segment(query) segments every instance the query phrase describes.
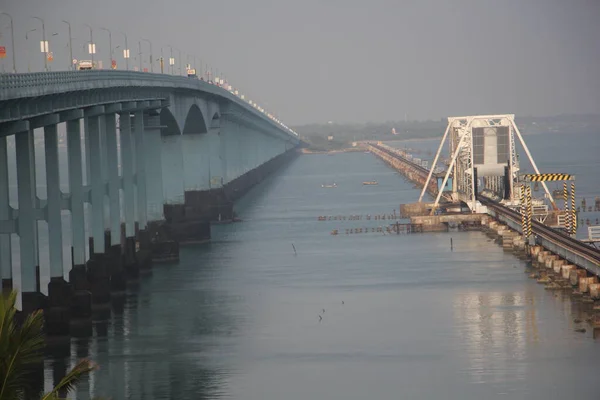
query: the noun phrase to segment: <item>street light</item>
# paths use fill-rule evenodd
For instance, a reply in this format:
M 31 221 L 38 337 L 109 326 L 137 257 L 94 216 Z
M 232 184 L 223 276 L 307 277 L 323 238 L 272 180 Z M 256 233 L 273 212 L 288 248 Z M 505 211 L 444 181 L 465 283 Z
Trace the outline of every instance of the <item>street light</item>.
M 92 66 L 93 69 L 94 67 L 94 55 L 96 52 L 95 45 L 93 41 L 93 32 L 92 27 L 87 24 L 82 24 L 90 29 L 90 41 L 88 49 L 91 56 Z
M 109 47 L 110 59 L 109 64 L 112 69 L 113 60 L 113 56 L 112 39 L 111 31 L 106 28 L 100 28 L 100 29 L 105 31 L 108 32 L 109 38 Z
M 170 55 L 169 64 L 171 68 L 171 75 L 173 75 L 173 68 L 175 61 L 175 59 L 173 57 L 173 47 L 171 45 L 167 45 L 170 49 Z
M 31 72 L 30 63 L 30 56 L 28 52 L 27 54 L 27 72 Z M 27 41 L 29 38 L 29 33 L 37 31 L 37 29 L 32 29 L 28 31 L 27 30 L 25 37 Z
M 138 41 L 139 51 L 138 55 L 139 61 L 139 69 L 141 73 L 143 70 L 142 65 L 143 67 L 142 60 L 142 56 L 141 41 Z
M 163 49 L 161 46 L 161 55 L 159 59 L 157 60 L 160 62 L 160 66 L 161 74 L 165 73 L 164 72 L 164 60 L 163 53 Z
M 70 56 L 69 65 L 72 70 L 73 68 L 74 70 L 75 66 L 72 61 L 73 60 L 72 45 L 71 25 L 70 24 L 68 21 L 62 20 L 62 22 L 67 24 L 68 28 L 69 42 Z
M 5 12 L 0 12 L 0 15 L 6 15 L 10 20 L 11 37 L 12 45 L 12 55 L 13 69 L 13 73 L 17 73 L 16 66 L 16 57 L 15 53 L 16 53 L 14 37 L 13 19 L 11 15 Z
M 181 76 L 182 74 L 182 63 L 181 50 L 179 49 L 177 49 L 179 54 L 179 58 L 180 62 L 179 63 L 179 70 Z
M 142 41 L 148 42 L 150 51 L 149 57 L 150 65 L 150 72 L 153 72 L 153 57 L 152 44 L 150 40 L 142 38 Z
M 128 45 L 127 36 L 125 33 L 121 32 L 121 33 L 124 37 L 125 41 L 125 47 L 123 50 L 123 56 L 126 62 L 126 69 L 129 70 L 128 60 L 130 56 L 129 51 Z
M 46 41 L 45 28 L 45 24 L 43 18 L 33 16 L 35 17 L 31 17 L 38 20 L 42 23 L 42 35 L 41 52 L 43 53 L 45 70 L 47 73 L 48 69 L 47 60 L 48 46 L 48 42 Z

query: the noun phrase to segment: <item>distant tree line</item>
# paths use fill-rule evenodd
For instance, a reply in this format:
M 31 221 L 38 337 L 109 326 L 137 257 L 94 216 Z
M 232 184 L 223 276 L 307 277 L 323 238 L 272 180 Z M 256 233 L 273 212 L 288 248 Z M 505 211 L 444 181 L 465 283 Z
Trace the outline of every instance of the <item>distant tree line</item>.
M 446 117 L 438 120 L 414 121 L 390 121 L 378 123 L 353 124 L 341 123 L 310 124 L 293 127 L 310 147 L 315 150 L 332 150 L 349 147 L 353 141 L 374 140 L 393 140 L 441 137 L 446 127 Z M 530 134 L 552 132 L 562 132 L 566 134 L 583 133 L 600 133 L 600 115 L 585 114 L 587 115 L 563 115 L 548 117 L 515 116 L 516 122 L 522 134 Z

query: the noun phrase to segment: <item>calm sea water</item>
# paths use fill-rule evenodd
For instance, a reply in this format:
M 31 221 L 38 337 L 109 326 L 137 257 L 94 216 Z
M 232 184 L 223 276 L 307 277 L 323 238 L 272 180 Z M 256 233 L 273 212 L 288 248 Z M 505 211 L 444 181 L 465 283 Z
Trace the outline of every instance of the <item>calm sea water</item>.
M 52 381 L 52 369 L 59 369 L 81 357 L 90 356 L 101 368 L 78 386 L 77 400 L 100 395 L 120 399 L 236 399 L 243 400 L 368 399 L 598 399 L 597 370 L 600 361 L 600 341 L 593 339 L 591 331 L 583 334 L 574 332 L 574 318 L 586 319 L 591 311 L 558 293 L 549 292 L 528 277 L 525 264 L 478 232 L 401 235 L 365 234 L 344 235 L 345 228 L 378 227 L 384 221 L 317 221 L 318 215 L 339 215 L 392 213 L 402 203 L 415 201 L 418 191 L 369 153 L 302 156 L 248 194 L 238 205 L 242 223 L 214 227 L 212 244 L 182 248 L 180 264 L 154 266 L 152 275 L 143 278 L 139 288 L 128 291 L 124 309 L 113 313 L 109 321 L 96 321 L 92 339 L 73 339 L 71 359 L 47 361 L 47 385 Z M 583 173 L 599 163 L 597 137 L 590 136 L 578 142 L 563 141 L 580 160 L 567 171 L 562 171 L 563 164 L 547 164 L 560 172 L 574 172 L 583 187 Z M 544 155 L 530 137 L 541 167 L 559 156 Z M 598 181 L 591 178 L 592 185 L 579 191 L 598 194 Z M 364 180 L 378 180 L 378 186 L 362 186 Z M 336 189 L 323 189 L 320 184 L 336 182 Z M 331 229 L 339 229 L 342 235 L 330 236 Z

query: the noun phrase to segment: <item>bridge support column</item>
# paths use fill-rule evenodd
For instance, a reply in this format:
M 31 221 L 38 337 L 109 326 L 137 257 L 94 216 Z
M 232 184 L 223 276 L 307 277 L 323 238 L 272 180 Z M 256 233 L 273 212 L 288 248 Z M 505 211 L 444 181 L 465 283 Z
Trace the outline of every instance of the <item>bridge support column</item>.
M 117 140 L 116 131 L 116 118 L 115 114 L 107 114 L 105 117 L 106 159 L 108 178 L 110 221 L 111 240 L 110 245 L 112 246 L 120 244 L 120 207 L 119 184 L 118 161 Z
M 208 150 L 209 142 L 206 138 L 206 134 L 184 134 L 182 137 L 182 143 L 183 161 L 185 190 L 208 190 L 209 186 L 209 165 Z
M 135 160 L 136 176 L 137 211 L 139 232 L 138 230 L 137 235 L 140 250 L 136 252 L 136 260 L 140 270 L 148 270 L 151 266 L 150 239 L 148 236 L 147 223 L 147 180 L 146 167 L 147 147 L 144 136 L 144 110 L 137 110 L 134 115 Z
M 47 202 L 47 220 L 49 231 L 54 233 L 49 235 L 50 276 L 52 280 L 56 278 L 64 279 L 62 248 L 61 199 L 59 169 L 59 163 L 57 133 L 57 125 L 54 124 L 44 127 L 45 162 L 46 166 Z
M 241 176 L 245 174 L 250 170 L 248 160 L 249 156 L 248 139 L 249 135 L 251 135 L 251 130 L 246 127 L 239 126 L 238 131 L 238 142 L 237 140 L 238 147 L 238 151 L 240 166 L 240 170 L 239 175 Z
M 6 137 L 0 137 L 0 221 L 8 221 L 12 219 L 9 197 L 8 162 L 8 150 Z M 11 234 L 0 234 L 0 275 L 1 283 L 0 296 L 4 290 L 10 290 L 12 287 L 12 259 Z
M 141 230 L 145 230 L 147 226 L 147 198 L 146 183 L 145 160 L 144 119 L 144 112 L 140 110 L 135 112 L 134 117 L 135 158 L 136 181 L 137 207 L 137 218 L 140 231 Z
M 264 135 L 259 135 L 257 142 L 257 151 L 258 163 L 261 164 L 267 161 L 267 157 L 265 153 L 265 144 Z
M 235 158 L 235 153 L 234 142 L 232 139 L 235 134 L 235 123 L 225 118 L 221 120 L 221 129 L 220 133 L 221 137 L 221 157 L 223 161 L 222 167 L 224 179 L 224 184 L 227 184 L 236 178 L 237 166 L 237 161 Z
M 48 226 L 48 238 L 50 265 L 50 281 L 48 285 L 48 296 L 49 306 L 44 316 L 47 335 L 69 336 L 70 316 L 69 308 L 72 300 L 72 289 L 65 279 L 63 264 L 61 201 L 57 131 L 57 125 L 53 124 L 44 127 L 44 136 L 47 192 L 47 200 L 46 219 Z
M 76 266 L 83 266 L 85 262 L 85 233 L 84 210 L 83 175 L 81 145 L 80 120 L 67 121 L 67 144 L 69 175 L 69 189 L 71 196 L 70 206 L 73 256 L 72 264 Z
M 124 203 L 125 221 L 125 240 L 123 252 L 124 256 L 123 258 L 125 271 L 127 278 L 135 280 L 139 274 L 139 268 L 135 259 L 135 199 L 134 195 L 135 191 L 134 184 L 134 151 L 133 149 L 134 139 L 132 131 L 132 123 L 129 111 L 120 113 L 119 118 L 122 174 L 122 186 Z
M 222 125 L 219 134 L 219 149 L 218 149 L 221 168 L 221 180 L 222 186 L 226 184 L 230 181 L 229 175 L 227 159 L 227 141 L 228 139 L 226 131 L 226 124 L 222 120 Z
M 89 132 L 88 136 L 89 140 L 86 144 L 89 148 L 90 160 L 91 197 L 92 209 L 92 217 L 93 249 L 90 249 L 90 259 L 87 264 L 88 275 L 91 286 L 92 299 L 92 303 L 96 305 L 105 305 L 109 303 L 110 299 L 110 273 L 105 254 L 106 247 L 104 210 L 105 182 L 103 178 L 103 170 L 102 159 L 106 160 L 106 148 L 103 142 L 100 127 L 102 118 L 102 125 L 104 125 L 104 115 L 98 116 L 89 116 L 87 119 Z
M 106 261 L 110 272 L 110 288 L 112 292 L 116 292 L 123 293 L 126 288 L 126 280 L 122 260 L 121 235 L 121 214 L 119 185 L 118 156 L 116 126 L 116 114 L 110 113 L 105 116 L 105 133 L 106 159 L 108 178 L 110 221 L 110 233 L 109 237 L 110 243 L 106 243 L 107 247 Z
M 69 273 L 69 281 L 74 290 L 74 296 L 72 302 L 72 318 L 82 320 L 91 317 L 91 299 L 90 286 L 87 275 L 85 242 L 86 238 L 84 208 L 83 165 L 81 143 L 81 123 L 79 119 L 66 121 L 67 139 L 67 148 L 69 175 L 70 206 L 72 243 L 72 267 Z
M 146 173 L 148 177 L 146 190 L 147 194 L 147 211 L 148 221 L 156 221 L 163 220 L 163 209 L 164 201 L 161 150 L 162 145 L 160 125 L 160 118 L 156 111 L 152 111 L 147 117 L 144 125 L 145 133 L 144 137 L 145 143 L 145 155 L 144 159 L 145 163 Z
M 182 143 L 182 135 L 169 135 L 162 137 L 161 150 L 163 185 L 164 202 L 168 205 L 183 205 L 184 201 L 184 181 L 183 166 Z
M 40 292 L 39 282 L 37 278 L 38 258 L 38 247 L 36 213 L 36 205 L 37 201 L 36 192 L 34 143 L 33 130 L 29 130 L 15 135 L 17 170 L 18 196 L 19 208 L 18 229 L 19 237 L 21 277 L 20 283 L 13 280 L 14 288 L 20 290 L 22 303 L 17 300 L 17 308 L 28 314 L 38 309 L 44 308 L 45 298 Z
M 220 130 L 218 129 L 210 129 L 208 133 L 209 161 L 210 177 L 209 175 L 210 188 L 213 189 L 222 187 L 223 173 L 221 155 L 221 141 Z
M 90 257 L 95 253 L 102 253 L 104 250 L 104 195 L 105 193 L 104 182 L 102 178 L 102 162 L 100 136 L 100 116 L 91 116 L 87 118 L 88 133 L 86 138 L 90 139 L 86 143 L 86 148 L 89 155 L 89 183 L 91 187 L 92 221 L 93 252 L 90 248 Z

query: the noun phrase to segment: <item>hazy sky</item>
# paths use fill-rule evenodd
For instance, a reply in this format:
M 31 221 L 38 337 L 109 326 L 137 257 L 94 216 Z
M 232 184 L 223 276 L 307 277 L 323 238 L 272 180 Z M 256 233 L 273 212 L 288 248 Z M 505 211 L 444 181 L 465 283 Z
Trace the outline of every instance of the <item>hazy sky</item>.
M 53 70 L 66 69 L 69 58 L 67 43 L 67 27 L 61 20 L 68 20 L 73 25 L 74 57 L 89 59 L 82 51 L 90 33 L 83 23 L 92 25 L 99 58 L 108 64 L 108 34 L 99 27 L 111 28 L 119 68 L 124 66 L 122 55 L 123 37 L 118 31 L 127 32 L 132 56 L 136 56 L 140 36 L 152 40 L 156 58 L 162 46 L 167 57 L 168 43 L 182 50 L 184 60 L 189 53 L 223 73 L 233 85 L 290 124 L 331 121 L 342 122 L 360 122 L 389 120 L 438 118 L 449 115 L 487 113 L 515 113 L 519 115 L 600 112 L 600 0 L 224 0 L 204 1 L 182 0 L 0 0 L 0 9 L 14 16 L 18 68 L 25 72 L 29 61 L 32 70 L 41 70 L 43 59 L 39 48 L 41 24 L 30 16 L 45 18 L 47 36 L 55 58 L 51 65 Z M 2 16 L 0 45 L 10 46 L 9 20 Z M 10 55 L 1 62 L 6 71 L 11 69 Z M 25 34 L 30 28 L 35 30 L 26 41 Z M 147 58 L 147 44 L 142 43 Z

